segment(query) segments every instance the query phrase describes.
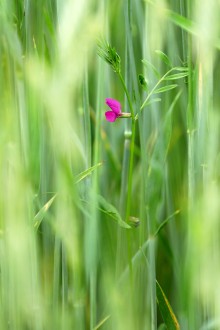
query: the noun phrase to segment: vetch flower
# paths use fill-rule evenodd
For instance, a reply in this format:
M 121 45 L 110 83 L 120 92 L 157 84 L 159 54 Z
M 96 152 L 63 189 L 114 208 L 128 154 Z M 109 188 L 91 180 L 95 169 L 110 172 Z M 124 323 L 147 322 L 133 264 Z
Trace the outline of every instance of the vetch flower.
M 121 103 L 116 100 L 110 98 L 106 98 L 106 104 L 110 107 L 112 111 L 109 111 L 105 112 L 106 120 L 111 121 L 109 122 L 114 122 L 121 114 Z
M 105 116 L 107 121 L 112 122 L 114 122 L 117 118 L 121 117 L 122 118 L 130 118 L 131 116 L 131 114 L 129 113 L 122 113 L 121 110 L 121 106 L 120 102 L 114 99 L 108 98 L 106 98 L 106 103 L 111 109 L 111 111 L 109 111 L 105 112 Z

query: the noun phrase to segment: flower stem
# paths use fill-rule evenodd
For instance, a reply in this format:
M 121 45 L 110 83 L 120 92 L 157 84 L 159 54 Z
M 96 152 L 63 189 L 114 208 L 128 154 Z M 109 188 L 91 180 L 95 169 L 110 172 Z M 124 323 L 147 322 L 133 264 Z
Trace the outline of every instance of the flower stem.
M 129 220 L 130 213 L 131 207 L 131 199 L 132 185 L 133 171 L 134 155 L 135 135 L 135 119 L 132 119 L 132 131 L 130 149 L 129 167 L 128 178 L 128 186 L 126 202 L 126 211 L 125 220 L 128 224 Z M 131 291 L 133 295 L 133 275 L 132 258 L 131 239 L 131 235 L 130 231 L 127 232 L 128 252 L 128 258 L 131 286 Z
M 131 135 L 130 154 L 129 164 L 128 181 L 127 201 L 126 202 L 126 215 L 125 220 L 126 218 L 126 222 L 128 222 L 130 213 L 131 196 L 132 184 L 132 178 L 133 166 L 134 154 L 135 134 L 135 121 L 134 111 L 129 93 L 124 81 L 124 80 L 120 72 L 118 74 L 121 82 L 123 86 L 124 90 L 126 94 L 130 110 L 131 119 L 132 119 Z
M 131 114 L 132 119 L 134 119 L 134 112 L 132 104 L 131 99 L 126 86 L 123 78 L 120 72 L 119 71 L 118 75 L 123 86 L 123 88 L 127 97 L 128 102 Z
M 130 214 L 131 202 L 132 181 L 133 168 L 134 156 L 135 135 L 135 121 L 136 120 L 132 119 L 132 129 L 131 127 L 132 133 L 131 137 L 130 154 L 129 164 L 128 181 L 128 189 L 127 194 L 126 211 L 126 222 L 128 222 Z
M 130 110 L 131 120 L 132 118 L 131 133 L 130 154 L 129 160 L 128 177 L 128 184 L 126 200 L 125 220 L 128 224 L 129 220 L 130 213 L 131 207 L 131 199 L 132 183 L 133 167 L 134 157 L 135 135 L 135 124 L 136 120 L 135 118 L 134 111 L 131 99 L 127 88 L 124 80 L 120 72 L 119 71 L 118 75 L 123 86 L 128 102 L 128 103 Z M 131 300 L 133 296 L 133 275 L 132 258 L 131 239 L 131 235 L 130 231 L 127 231 L 127 243 L 128 261 L 130 277 L 130 278 Z

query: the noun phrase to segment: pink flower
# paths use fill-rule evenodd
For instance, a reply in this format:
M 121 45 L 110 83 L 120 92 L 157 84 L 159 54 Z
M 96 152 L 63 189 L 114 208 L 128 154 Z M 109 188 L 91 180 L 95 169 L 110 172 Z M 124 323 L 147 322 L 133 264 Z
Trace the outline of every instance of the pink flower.
M 106 98 L 106 104 L 110 107 L 112 111 L 109 111 L 105 112 L 106 120 L 110 122 L 114 122 L 122 113 L 121 112 L 121 103 L 116 100 L 110 98 Z

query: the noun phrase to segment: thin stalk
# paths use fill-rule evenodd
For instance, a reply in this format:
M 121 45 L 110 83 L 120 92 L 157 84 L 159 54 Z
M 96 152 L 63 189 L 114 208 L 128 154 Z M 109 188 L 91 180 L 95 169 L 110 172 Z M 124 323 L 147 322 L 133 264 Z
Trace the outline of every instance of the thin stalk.
M 132 182 L 133 167 L 134 155 L 135 135 L 135 122 L 134 111 L 130 96 L 121 73 L 118 74 L 122 84 L 127 97 L 128 102 L 131 114 L 132 121 L 131 134 L 130 154 L 129 163 L 128 183 L 128 188 L 126 206 L 126 221 L 127 223 L 129 218 L 130 212 L 130 202 L 131 198 Z
M 125 126 L 125 130 L 124 137 L 125 137 L 124 142 L 123 161 L 121 173 L 121 180 L 120 197 L 119 210 L 122 217 L 123 218 L 125 218 L 126 211 L 125 206 L 126 197 L 127 185 L 127 181 L 129 169 L 129 164 L 130 142 L 131 144 L 130 137 L 131 139 L 130 133 L 130 129 L 128 132 Z M 118 228 L 117 244 L 117 248 L 116 269 L 116 278 L 118 278 L 118 276 L 121 272 L 123 270 L 122 266 L 125 267 L 122 264 L 122 260 L 124 260 L 123 253 L 124 240 L 124 236 L 123 234 L 124 232 L 121 227 Z M 128 124 L 126 120 L 124 124 Z
M 83 91 L 83 97 L 84 117 L 84 131 L 85 135 L 86 153 L 87 157 L 86 164 L 87 168 L 91 167 L 91 160 L 92 156 L 91 147 L 92 143 L 91 138 L 91 124 L 90 119 L 89 104 L 89 100 L 88 81 L 88 73 L 87 62 L 86 65 L 84 78 Z
M 134 112 L 132 104 L 131 99 L 126 86 L 123 78 L 120 72 L 119 71 L 118 75 L 123 86 L 123 88 L 127 97 L 128 102 L 131 114 L 132 119 L 134 120 Z
M 130 155 L 129 159 L 128 180 L 128 186 L 126 202 L 126 207 L 125 220 L 128 224 L 130 214 L 131 204 L 131 197 L 132 185 L 133 169 L 134 155 L 135 135 L 135 122 L 134 111 L 131 99 L 123 78 L 120 72 L 118 74 L 124 90 L 127 97 L 128 102 L 131 114 L 132 121 L 131 134 Z M 131 241 L 130 237 L 130 233 L 127 234 L 128 252 L 129 267 L 130 273 L 130 279 L 132 286 L 133 284 L 133 279 L 132 262 Z
M 131 129 L 132 133 L 131 137 L 130 154 L 129 164 L 128 183 L 127 200 L 126 205 L 126 222 L 128 222 L 130 213 L 131 205 L 131 199 L 132 183 L 133 171 L 134 155 L 135 137 L 135 121 L 133 118 L 132 123 L 132 127 Z
M 91 214 L 88 225 L 86 242 L 87 246 L 87 253 L 88 257 L 87 262 L 89 268 L 90 296 L 90 329 L 93 330 L 97 323 L 96 316 L 97 318 L 97 277 L 98 243 L 99 234 L 98 236 L 99 226 L 98 227 L 99 219 L 97 208 L 98 210 L 97 204 L 98 202 L 96 197 L 99 191 L 99 179 L 98 174 L 95 170 L 93 177 L 91 195 L 92 201 L 93 199 L 93 204 L 90 210 Z M 93 163 L 98 163 L 100 159 L 100 144 L 101 136 L 100 138 L 101 126 L 101 103 L 100 103 L 103 98 L 102 78 L 103 76 L 103 66 L 100 61 L 98 64 L 98 78 L 97 85 L 96 108 L 97 109 L 96 114 L 95 141 L 94 144 L 94 154 Z
M 156 287 L 155 283 L 156 279 L 156 274 L 155 257 L 156 259 L 155 252 L 155 239 L 154 235 L 151 235 L 151 230 L 152 232 L 151 225 L 151 220 L 148 212 L 147 216 L 148 220 L 148 229 L 150 234 L 149 237 L 149 249 L 148 253 L 149 267 L 149 286 L 150 294 L 151 314 L 151 328 L 152 330 L 156 330 L 157 328 L 157 313 L 156 294 Z
M 64 314 L 67 302 L 68 284 L 68 275 L 67 268 L 66 253 L 65 248 L 62 243 L 61 248 L 61 254 L 62 278 L 62 302 L 63 312 Z
M 194 158 L 195 150 L 195 145 L 194 141 L 195 139 L 194 134 L 195 136 L 194 117 L 194 110 L 193 112 L 194 104 L 193 82 L 192 59 L 192 36 L 188 33 L 188 65 L 189 69 L 188 86 L 188 97 L 187 118 L 187 122 L 188 144 L 188 230 L 190 231 L 191 214 L 193 208 L 194 200 L 195 192 L 194 194 L 195 188 L 195 180 L 194 176 L 195 170 Z M 188 317 L 188 324 L 195 329 L 194 301 L 190 290 L 189 290 L 187 299 Z M 190 0 L 187 0 L 187 18 L 191 19 L 191 4 Z M 190 232 L 189 233 L 190 238 Z
M 54 265 L 53 284 L 53 312 L 56 313 L 57 311 L 59 299 L 59 289 L 60 271 L 60 257 L 61 243 L 60 239 L 56 236 L 55 238 L 54 255 Z
M 125 220 L 128 224 L 130 214 L 131 206 L 131 197 L 132 185 L 133 171 L 134 155 L 135 135 L 135 121 L 133 118 L 132 123 L 132 132 L 130 148 L 129 168 L 128 179 L 128 188 L 126 202 L 126 215 Z M 130 273 L 131 289 L 133 288 L 133 274 L 132 259 L 131 240 L 130 234 L 131 235 L 130 231 L 127 232 L 128 251 L 129 269 Z

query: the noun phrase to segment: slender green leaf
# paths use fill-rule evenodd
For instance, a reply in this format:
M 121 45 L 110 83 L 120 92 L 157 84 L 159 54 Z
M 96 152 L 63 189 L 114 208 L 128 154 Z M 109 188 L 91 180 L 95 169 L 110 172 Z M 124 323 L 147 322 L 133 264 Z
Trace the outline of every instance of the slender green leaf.
M 200 32 L 199 28 L 194 21 L 190 20 L 190 19 L 179 14 L 171 10 L 167 9 L 165 9 L 164 12 L 168 19 L 175 25 L 179 27 L 185 31 L 195 36 L 199 36 Z M 216 41 L 215 39 L 214 46 L 218 49 L 220 49 L 220 41 L 218 38 Z M 149 0 L 145 0 L 145 1 L 153 6 L 158 8 L 158 4 L 157 6 L 153 1 Z M 161 10 L 161 7 L 158 9 Z
M 99 162 L 99 163 L 93 166 L 78 174 L 75 178 L 75 182 L 78 183 L 84 179 L 88 176 L 95 170 L 102 165 L 103 165 L 103 162 Z
M 174 67 L 172 71 L 188 72 L 189 72 L 189 68 L 187 67 L 181 66 L 183 67 Z
M 155 233 L 154 236 L 158 235 L 158 234 L 169 221 L 171 219 L 177 214 L 181 211 L 178 210 L 176 211 L 163 221 L 158 228 Z
M 164 13 L 170 21 L 179 27 L 188 32 L 195 35 L 198 34 L 198 29 L 196 29 L 196 23 L 191 20 L 173 11 L 168 9 L 164 9 Z M 158 5 L 154 2 L 150 0 L 144 0 L 148 3 L 152 5 L 152 6 L 161 10 Z
M 167 327 L 167 329 L 172 330 L 180 330 L 180 327 L 176 317 L 165 294 L 158 282 L 157 280 L 156 282 L 156 287 L 157 301 L 160 312 L 165 323 Z
M 191 20 L 181 15 L 174 12 L 175 11 L 167 10 L 168 17 L 172 23 L 173 23 L 184 30 L 194 35 L 196 35 L 198 34 L 198 30 L 196 27 L 196 23 Z
M 52 204 L 57 195 L 57 194 L 53 196 L 39 211 L 35 216 L 34 219 L 34 227 L 35 227 L 37 231 L 43 219 L 46 215 L 48 211 L 48 210 Z
M 148 106 L 154 103 L 160 102 L 161 100 L 161 98 L 153 98 L 149 100 L 145 105 L 146 106 Z
M 142 62 L 146 68 L 150 68 L 153 72 L 158 79 L 160 76 L 160 74 L 154 65 L 147 60 L 145 59 L 143 59 Z
M 168 76 L 163 79 L 165 80 L 177 80 L 185 77 L 188 76 L 188 72 L 183 73 L 185 72 L 181 73 L 179 73 L 171 75 Z
M 163 93 L 164 92 L 171 90 L 177 87 L 178 85 L 177 84 L 173 84 L 171 85 L 165 86 L 155 90 L 153 94 Z
M 107 316 L 102 320 L 95 326 L 94 330 L 97 330 L 101 328 L 104 323 L 106 323 L 106 322 L 110 317 L 110 315 Z
M 166 65 L 171 68 L 172 66 L 171 60 L 169 58 L 165 53 L 159 50 L 156 50 L 155 52 Z

